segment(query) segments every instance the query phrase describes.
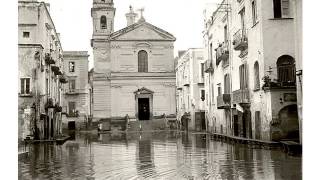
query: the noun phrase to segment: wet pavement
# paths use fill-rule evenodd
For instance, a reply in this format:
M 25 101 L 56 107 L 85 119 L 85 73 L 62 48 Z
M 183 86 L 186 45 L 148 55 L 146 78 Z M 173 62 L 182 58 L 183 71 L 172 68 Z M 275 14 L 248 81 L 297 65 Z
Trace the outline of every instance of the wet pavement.
M 234 144 L 230 144 L 210 139 L 209 135 L 186 133 L 172 131 L 166 132 L 122 133 L 118 132 L 98 135 L 93 133 L 82 133 L 76 134 L 73 138 L 62 145 L 48 144 L 39 144 L 28 147 L 30 153 L 29 157 L 19 160 L 19 179 L 134 179 L 220 179 L 235 180 L 248 179 L 257 180 L 264 179 L 289 180 L 302 179 L 302 158 L 299 156 L 289 156 L 280 150 L 270 150 L 255 148 L 251 148 L 245 145 Z

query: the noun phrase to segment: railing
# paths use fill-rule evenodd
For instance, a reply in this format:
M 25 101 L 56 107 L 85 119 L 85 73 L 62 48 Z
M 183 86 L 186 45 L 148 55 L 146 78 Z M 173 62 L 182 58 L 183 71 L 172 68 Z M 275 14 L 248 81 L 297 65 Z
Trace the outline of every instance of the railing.
M 239 50 L 243 51 L 243 50 L 247 49 L 248 45 L 247 33 L 246 29 L 239 29 L 233 36 L 233 42 L 234 48 L 235 50 Z
M 79 94 L 80 93 L 80 89 L 66 89 L 65 93 L 71 95 Z
M 204 68 L 204 72 L 209 73 L 213 73 L 214 71 L 213 65 L 212 64 L 212 60 L 209 59 L 205 61 Z
M 229 109 L 231 105 L 230 106 L 231 100 L 231 95 L 229 94 L 224 94 L 217 96 L 217 108 L 220 109 Z
M 51 64 L 55 64 L 55 62 L 52 57 L 50 53 L 46 53 L 45 56 L 45 60 L 46 64 L 50 65 Z
M 240 90 L 233 91 L 233 103 L 246 104 L 250 103 L 250 94 L 248 89 L 238 89 Z
M 218 66 L 221 61 L 228 61 L 229 57 L 229 53 L 228 42 L 224 42 L 218 45 L 220 46 L 216 49 L 216 65 Z

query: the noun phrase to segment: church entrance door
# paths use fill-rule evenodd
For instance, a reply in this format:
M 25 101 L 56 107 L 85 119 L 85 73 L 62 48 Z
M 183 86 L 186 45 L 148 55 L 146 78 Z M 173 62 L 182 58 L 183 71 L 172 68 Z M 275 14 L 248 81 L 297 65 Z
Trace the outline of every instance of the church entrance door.
M 149 98 L 139 98 L 138 101 L 138 112 L 139 120 L 149 120 L 150 118 L 150 111 Z

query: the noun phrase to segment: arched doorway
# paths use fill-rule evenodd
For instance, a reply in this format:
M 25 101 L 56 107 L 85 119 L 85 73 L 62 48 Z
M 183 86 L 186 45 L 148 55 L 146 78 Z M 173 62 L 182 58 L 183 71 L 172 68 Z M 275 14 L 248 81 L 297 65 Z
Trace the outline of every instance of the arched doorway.
M 295 103 L 294 105 L 290 105 L 283 108 L 279 111 L 278 115 L 280 122 L 280 128 L 282 132 L 282 139 L 294 139 L 299 140 L 299 126 L 298 115 L 297 106 Z

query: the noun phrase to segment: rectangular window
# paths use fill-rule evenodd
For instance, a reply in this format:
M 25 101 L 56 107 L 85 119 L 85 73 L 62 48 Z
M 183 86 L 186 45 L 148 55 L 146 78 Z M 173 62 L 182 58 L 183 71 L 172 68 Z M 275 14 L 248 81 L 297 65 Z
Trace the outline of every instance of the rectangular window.
M 247 66 L 246 64 L 242 64 L 239 68 L 240 85 L 240 89 L 247 89 L 248 87 L 248 73 Z
M 221 96 L 221 88 L 222 87 L 218 86 L 218 96 Z
M 257 21 L 257 8 L 256 1 L 254 0 L 252 2 L 252 16 L 253 26 Z
M 241 22 L 241 28 L 243 32 L 245 29 L 245 8 L 244 8 L 238 13 L 240 14 Z
M 225 45 L 228 41 L 228 36 L 227 25 L 225 25 L 224 28 L 224 39 Z
M 68 103 L 69 111 L 69 115 L 75 115 L 76 111 L 75 102 L 70 102 Z
M 285 18 L 290 16 L 289 1 L 290 0 L 273 0 L 274 17 L 275 18 Z
M 201 77 L 204 78 L 204 63 L 201 63 Z
M 46 95 L 49 95 L 49 81 L 47 77 L 46 80 Z
M 75 91 L 76 87 L 76 80 L 75 79 L 71 79 L 70 81 L 69 79 L 69 91 L 71 92 Z
M 205 97 L 205 90 L 201 90 L 201 99 L 203 102 L 206 98 Z
M 21 78 L 20 81 L 21 85 L 20 89 L 20 93 L 23 95 L 24 94 L 30 94 L 31 90 L 30 92 L 30 78 Z
M 30 36 L 30 32 L 23 32 L 23 37 L 25 38 L 29 38 Z
M 69 62 L 69 72 L 75 72 L 75 62 Z

